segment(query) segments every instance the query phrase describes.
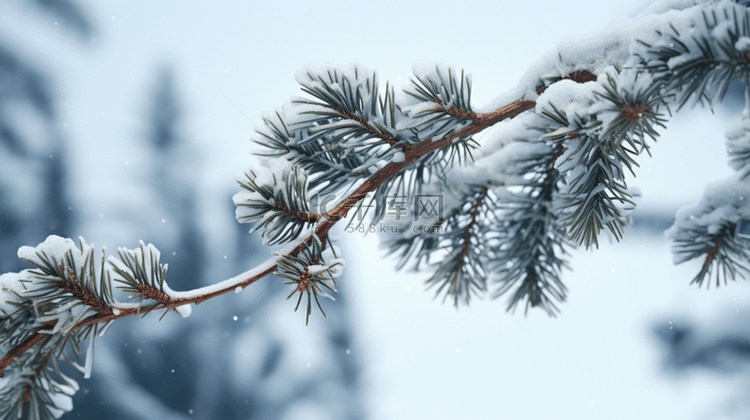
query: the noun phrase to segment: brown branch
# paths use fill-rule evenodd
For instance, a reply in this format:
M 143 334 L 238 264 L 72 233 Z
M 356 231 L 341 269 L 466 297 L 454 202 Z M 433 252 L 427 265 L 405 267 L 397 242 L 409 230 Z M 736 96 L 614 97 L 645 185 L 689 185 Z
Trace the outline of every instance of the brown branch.
M 312 279 L 309 269 L 309 265 L 308 267 L 305 267 L 305 269 L 301 276 L 298 279 L 298 284 L 297 289 L 300 293 L 304 293 L 307 289 L 308 285 L 311 283 Z
M 633 122 L 637 122 L 643 112 L 646 108 L 646 106 L 640 105 L 632 106 L 628 105 L 624 105 L 621 114 L 623 117 Z
M 101 301 L 92 294 L 83 288 L 75 273 L 68 267 L 59 266 L 59 267 L 71 277 L 71 282 L 63 279 L 57 283 L 59 287 L 77 298 L 82 302 L 98 312 L 103 313 L 112 313 L 112 307 Z
M 719 251 L 720 250 L 721 242 L 723 234 L 718 237 L 718 238 L 715 246 L 709 249 L 701 271 L 703 271 L 707 270 L 709 265 L 710 265 L 713 260 L 715 256 Z M 718 281 L 717 284 L 718 286 Z
M 710 266 L 716 256 L 719 252 L 721 247 L 722 239 L 727 232 L 727 228 L 724 228 L 718 235 L 714 246 L 708 249 L 706 257 L 703 263 L 699 272 L 693 279 L 690 284 L 698 283 L 699 287 L 702 286 L 704 279 L 710 268 Z M 716 286 L 719 287 L 720 285 L 720 276 L 717 275 L 716 281 Z M 710 277 L 707 284 L 710 289 Z
M 306 213 L 299 211 L 294 211 L 283 206 L 279 202 L 275 202 L 273 206 L 274 210 L 282 212 L 290 215 L 303 222 L 314 223 L 320 220 L 324 215 L 312 213 Z
M 340 109 L 337 107 L 333 109 L 348 119 L 358 122 L 375 136 L 381 139 L 391 145 L 397 144 L 397 140 L 393 138 L 393 137 L 386 133 L 382 133 L 373 127 L 365 120 L 353 114 Z
M 169 304 L 173 299 L 164 292 L 153 287 L 147 284 L 142 283 L 138 283 L 135 287 L 143 298 L 152 299 L 157 301 L 163 305 Z
M 448 114 L 456 118 L 471 120 L 475 120 L 478 115 L 473 112 L 463 108 L 459 108 L 455 106 L 452 106 L 446 110 Z
M 558 144 L 556 148 L 555 154 L 553 158 L 547 171 L 547 176 L 548 178 L 546 187 L 548 188 L 552 186 L 552 183 L 554 179 L 553 176 L 557 170 L 555 167 L 556 160 L 564 153 L 565 149 L 562 144 Z
M 471 228 L 476 224 L 476 220 L 479 214 L 479 210 L 489 189 L 485 188 L 479 192 L 479 196 L 473 206 L 473 210 L 470 221 L 465 228 L 464 241 L 460 255 L 457 257 L 458 263 L 451 283 L 455 284 L 458 278 L 458 276 L 464 263 L 464 257 L 468 254 L 471 236 Z
M 423 156 L 433 151 L 451 144 L 455 138 L 469 137 L 503 120 L 514 117 L 535 106 L 535 102 L 522 100 L 507 105 L 495 111 L 485 114 L 477 114 L 472 124 L 445 138 L 435 141 L 428 139 L 404 148 L 405 159 L 401 162 L 390 162 L 374 174 L 347 198 L 342 201 L 332 210 L 324 214 L 327 218 L 314 230 L 318 238 L 326 238 L 331 228 L 340 220 L 346 217 L 348 213 L 358 202 L 388 179 L 403 170 Z M 155 289 L 151 292 L 145 288 L 141 292 L 144 296 L 155 299 L 160 302 L 154 305 L 129 308 L 118 308 L 118 312 L 100 313 L 83 320 L 71 329 L 76 329 L 102 322 L 107 322 L 139 313 L 144 314 L 156 310 L 166 310 L 189 304 L 198 304 L 215 297 L 234 291 L 238 287 L 244 288 L 276 271 L 277 266 L 275 265 L 239 283 L 208 293 L 196 296 L 181 298 L 173 298 Z M 46 334 L 37 332 L 5 355 L 0 361 L 0 377 L 5 368 L 23 353 L 42 340 Z M 305 247 L 304 243 L 295 248 L 289 255 L 297 255 Z
M 30 336 L 21 343 L 10 350 L 0 361 L 0 378 L 2 378 L 4 374 L 5 368 L 18 358 L 26 351 L 43 340 L 45 337 L 49 337 L 51 336 L 40 331 L 53 329 L 56 321 L 53 322 L 45 323 L 43 327 L 38 330 L 35 334 Z
M 577 83 L 583 83 L 597 80 L 597 76 L 590 72 L 585 70 L 576 71 L 564 77 L 557 77 L 552 79 L 552 83 L 550 85 L 562 80 L 571 80 Z M 548 85 L 541 85 L 536 88 L 536 92 L 539 96 L 550 86 Z

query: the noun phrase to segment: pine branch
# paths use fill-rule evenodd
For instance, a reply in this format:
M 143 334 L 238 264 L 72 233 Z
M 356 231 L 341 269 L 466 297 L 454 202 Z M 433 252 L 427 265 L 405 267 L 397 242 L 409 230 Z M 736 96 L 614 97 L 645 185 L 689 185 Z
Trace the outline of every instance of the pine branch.
M 508 311 L 514 311 L 520 302 L 526 301 L 525 313 L 531 307 L 541 307 L 551 316 L 555 316 L 558 309 L 554 302 L 565 302 L 567 290 L 560 278 L 560 271 L 567 265 L 560 255 L 565 255 L 565 247 L 570 245 L 563 231 L 558 228 L 556 222 L 558 217 L 552 204 L 553 197 L 558 191 L 562 179 L 555 167 L 556 160 L 563 155 L 563 145 L 559 145 L 529 156 L 524 160 L 525 166 L 524 173 L 535 174 L 520 193 L 507 191 L 501 196 L 497 219 L 500 223 L 491 230 L 497 232 L 491 244 L 490 269 L 492 282 L 499 285 L 493 294 L 498 297 L 513 290 L 509 302 Z
M 435 272 L 430 278 L 426 280 L 427 288 L 437 287 L 435 294 L 436 297 L 445 292 L 444 302 L 451 295 L 457 308 L 460 302 L 468 304 L 472 294 L 478 295 L 486 290 L 486 281 L 487 275 L 482 259 L 483 254 L 487 252 L 485 248 L 485 243 L 480 223 L 488 217 L 487 212 L 489 197 L 487 187 L 473 193 L 469 193 L 462 201 L 469 203 L 454 215 L 446 219 L 446 227 L 439 235 L 437 245 L 433 251 L 444 250 L 448 253 L 441 262 L 435 265 Z M 469 201 L 469 197 L 473 198 L 473 202 Z
M 176 292 L 166 289 L 163 281 L 166 268 L 159 266 L 155 249 L 148 252 L 143 244 L 140 249 L 140 256 L 130 253 L 120 254 L 127 267 L 120 267 L 118 273 L 128 290 L 140 296 L 141 302 L 134 307 L 114 307 L 111 313 L 100 313 L 80 319 L 68 331 L 83 329 L 103 323 L 108 324 L 115 320 L 133 315 L 140 316 L 155 310 L 171 310 L 191 304 L 198 304 L 214 297 L 234 291 L 239 287 L 244 288 L 271 273 L 279 271 L 278 263 L 280 256 L 276 256 L 252 270 L 226 282 L 226 287 L 212 287 L 210 291 L 204 292 L 200 289 L 190 292 Z M 511 118 L 532 107 L 534 103 L 513 103 L 489 114 L 478 116 L 477 122 L 443 139 L 436 141 L 424 141 L 406 148 L 403 161 L 389 163 L 379 170 L 320 220 L 312 235 L 303 240 L 283 257 L 292 258 L 297 256 L 312 243 L 314 237 L 326 240 L 329 231 L 338 221 L 346 217 L 349 211 L 370 192 L 374 191 L 380 184 L 429 153 L 451 144 L 455 136 L 464 136 L 476 133 L 504 119 Z M 0 361 L 0 372 L 4 371 L 12 362 L 38 345 L 49 335 L 45 329 L 38 329 L 24 341 L 13 347 Z M 142 300 L 156 298 L 157 304 L 144 304 Z M 60 269 L 54 265 L 50 265 L 51 269 Z M 158 292 L 166 293 L 168 299 Z M 137 286 L 143 283 L 149 287 Z
M 317 237 L 313 236 L 311 240 L 297 256 L 282 255 L 278 263 L 278 269 L 275 274 L 280 277 L 288 279 L 284 284 L 292 284 L 296 286 L 286 299 L 290 298 L 296 293 L 300 293 L 295 309 L 296 313 L 304 294 L 307 294 L 306 326 L 309 322 L 309 317 L 312 311 L 311 296 L 315 299 L 317 306 L 325 318 L 327 317 L 319 301 L 319 297 L 324 297 L 336 300 L 325 292 L 324 288 L 336 293 L 336 279 L 340 274 L 343 267 L 343 260 L 335 258 L 327 263 L 323 255 L 323 245 Z M 329 240 L 330 249 L 334 249 Z M 334 251 L 333 256 L 337 257 Z
M 750 272 L 750 238 L 738 232 L 738 226 L 750 217 L 750 209 L 746 203 L 747 186 L 742 173 L 736 173 L 733 178 L 723 182 L 712 184 L 706 191 L 702 199 L 698 204 L 681 209 L 678 213 L 674 224 L 667 233 L 673 239 L 673 251 L 675 265 L 694 259 L 703 259 L 701 269 L 691 282 L 701 287 L 705 281 L 709 287 L 713 275 L 716 286 L 738 278 L 745 278 Z
M 701 13 L 696 15 L 688 14 L 689 21 L 677 26 L 671 23 L 655 30 L 652 34 L 641 34 L 634 47 L 633 54 L 638 60 L 636 65 L 652 75 L 655 81 L 661 85 L 678 105 L 678 109 L 684 106 L 693 97 L 693 105 L 707 100 L 709 104 L 722 100 L 728 90 L 729 84 L 733 79 L 747 80 L 750 69 L 750 45 L 746 41 L 750 35 L 750 16 L 746 7 L 735 4 L 723 3 L 715 7 L 701 6 Z
M 563 77 L 556 77 L 541 81 L 542 83 L 534 89 L 538 95 L 541 95 L 550 85 L 562 80 L 571 80 L 579 84 L 588 82 L 597 81 L 597 76 L 590 72 L 586 70 L 577 70 Z
M 404 107 L 404 112 L 411 117 L 402 124 L 400 128 L 408 128 L 417 130 L 420 139 L 444 137 L 471 124 L 476 117 L 471 108 L 471 78 L 462 71 L 458 76 L 453 68 L 435 64 L 434 68 L 430 67 L 415 69 L 415 77 L 412 81 L 412 85 L 405 89 L 405 93 L 413 100 Z
M 471 109 L 471 77 L 442 65 L 416 71 L 405 102 L 397 102 L 392 87 L 380 92 L 376 74 L 357 67 L 347 70 L 306 71 L 297 75 L 306 98 L 298 98 L 265 120 L 257 141 L 268 149 L 264 155 L 288 160 L 288 165 L 273 170 L 268 177 L 250 170 L 237 178 L 244 191 L 235 196 L 238 221 L 255 223 L 267 243 L 286 245 L 264 264 L 217 285 L 185 292 L 172 291 L 165 281 L 167 267 L 159 263 L 158 249 L 141 243 L 138 250 L 122 249 L 107 261 L 121 289 L 138 303 L 118 303 L 112 295 L 110 272 L 104 260 L 97 276 L 91 249 L 81 240 L 80 250 L 72 250 L 66 242 L 62 253 L 22 252 L 36 268 L 1 277 L 9 297 L 0 317 L 0 341 L 11 349 L 0 361 L 0 375 L 11 365 L 16 385 L 2 396 L 13 403 L 0 406 L 22 414 L 36 403 L 50 418 L 56 408 L 48 395 L 54 392 L 69 393 L 56 362 L 81 353 L 81 341 L 104 331 L 113 321 L 130 315 L 143 316 L 153 311 L 186 313 L 190 306 L 249 285 L 273 272 L 293 287 L 288 299 L 298 293 L 296 312 L 306 294 L 308 324 L 313 300 L 325 317 L 319 298 L 336 291 L 336 278 L 342 267 L 327 233 L 372 193 L 377 215 L 383 214 L 386 195 L 395 192 L 409 195 L 427 185 L 450 185 L 445 173 L 456 163 L 472 159 L 473 135 L 533 108 L 556 125 L 544 136 L 502 144 L 499 162 L 511 162 L 511 167 L 462 185 L 454 211 L 431 226 L 447 229 L 433 238 L 417 235 L 397 241 L 391 248 L 402 252 L 401 266 L 416 252 L 415 269 L 439 253 L 446 257 L 430 266 L 437 269 L 426 284 L 458 303 L 487 290 L 487 282 L 498 285 L 495 296 L 511 291 L 509 311 L 525 300 L 526 308 L 540 306 L 553 316 L 567 292 L 559 277 L 568 238 L 587 247 L 598 244 L 598 233 L 606 226 L 618 240 L 627 221 L 626 207 L 634 204 L 624 181 L 625 168 L 634 173 L 635 157 L 650 149 L 646 137 L 654 140 L 664 121 L 659 111 L 670 100 L 683 106 L 690 97 L 712 99 L 724 97 L 730 78 L 748 78 L 750 19 L 736 8 L 722 5 L 703 14 L 703 22 L 691 22 L 704 32 L 689 36 L 681 25 L 642 40 L 631 69 L 585 70 L 586 63 L 566 76 L 544 77 L 536 85 L 539 103 L 525 98 L 535 97 L 527 85 L 522 99 L 484 115 Z M 736 233 L 736 226 L 749 215 L 742 204 L 736 204 L 698 222 L 684 222 L 677 227 L 676 254 L 686 259 L 703 257 L 703 266 L 695 281 L 700 285 L 715 269 L 717 282 L 750 272 L 745 263 L 750 256 L 750 243 Z M 309 191 L 344 195 L 331 211 L 316 213 L 309 208 Z M 559 87 L 581 84 L 582 95 L 559 107 L 552 99 Z M 742 168 L 747 154 L 744 143 L 737 141 L 733 164 Z M 56 372 L 61 383 L 51 380 L 49 372 Z
M 635 176 L 636 158 L 644 151 L 650 154 L 647 137 L 654 141 L 658 135 L 655 127 L 664 127 L 664 119 L 659 111 L 664 102 L 659 83 L 652 83 L 648 76 L 631 69 L 620 72 L 610 69 L 602 74 L 592 90 L 579 89 L 582 95 L 578 102 L 587 107 L 573 106 L 556 96 L 542 103 L 540 114 L 555 124 L 542 139 L 555 142 L 563 146 L 565 151 L 557 165 L 565 179 L 565 186 L 555 199 L 560 212 L 559 224 L 567 230 L 570 238 L 581 245 L 598 247 L 598 235 L 605 226 L 617 241 L 621 239 L 623 230 L 630 222 L 627 212 L 636 206 L 625 181 L 624 167 Z
M 377 76 L 374 72 L 357 67 L 344 70 L 309 70 L 298 73 L 297 80 L 302 86 L 302 90 L 315 99 L 297 98 L 292 101 L 295 111 L 293 128 L 307 133 L 304 142 L 322 141 L 329 147 L 342 147 L 350 153 L 358 153 L 368 155 L 373 152 L 381 158 L 392 152 L 388 146 L 401 147 L 401 143 L 413 141 L 412 136 L 406 133 L 401 133 L 395 128 L 398 117 L 392 88 L 386 86 L 385 95 L 380 95 Z
M 270 150 L 269 152 L 256 152 L 256 156 L 275 157 L 285 156 L 292 163 L 298 165 L 309 174 L 314 174 L 309 180 L 311 189 L 319 190 L 321 195 L 334 193 L 340 190 L 346 190 L 348 186 L 371 175 L 371 171 L 356 169 L 367 166 L 365 158 L 360 153 L 351 153 L 351 150 L 341 147 L 334 141 L 324 137 L 316 140 L 309 140 L 310 136 L 306 130 L 296 130 L 289 127 L 281 113 L 277 112 L 264 118 L 264 127 L 257 131 L 261 138 L 252 140 L 256 143 Z
M 241 223 L 258 222 L 250 232 L 260 228 L 264 228 L 263 234 L 264 242 L 270 245 L 287 242 L 298 237 L 304 230 L 318 222 L 324 216 L 311 213 L 309 207 L 307 174 L 299 166 L 284 165 L 277 167 L 260 177 L 251 169 L 237 177 L 237 182 L 245 190 L 232 197 L 237 208 L 236 213 L 237 220 Z

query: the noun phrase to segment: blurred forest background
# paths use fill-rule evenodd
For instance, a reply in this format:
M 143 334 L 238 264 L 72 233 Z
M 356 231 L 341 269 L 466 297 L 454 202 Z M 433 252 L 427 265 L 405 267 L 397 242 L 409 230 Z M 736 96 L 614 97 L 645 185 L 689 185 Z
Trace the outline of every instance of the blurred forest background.
M 348 324 L 346 290 L 339 292 L 337 302 L 328 309 L 331 320 L 306 328 L 298 317 L 290 317 L 283 287 L 266 279 L 243 299 L 214 300 L 201 305 L 198 315 L 183 320 L 167 317 L 158 324 L 155 318 L 118 323 L 96 345 L 96 375 L 84 381 L 74 399 L 74 411 L 63 418 L 108 419 L 251 419 L 356 419 L 363 418 L 358 361 L 351 353 L 353 327 Z M 207 230 L 197 211 L 199 194 L 193 188 L 201 170 L 193 141 L 184 131 L 180 89 L 171 68 L 154 68 L 152 85 L 143 87 L 144 109 L 139 111 L 143 122 L 138 133 L 127 146 L 142 156 L 124 207 L 107 209 L 108 221 L 122 228 L 110 230 L 111 242 L 136 246 L 126 226 L 138 226 L 144 241 L 158 243 L 169 268 L 168 278 L 183 291 L 195 288 L 235 275 L 264 260 L 266 252 L 255 236 L 247 235 L 247 227 L 234 223 L 234 209 L 228 194 L 224 216 L 235 227 L 228 231 Z M 14 256 L 20 245 L 41 242 L 49 233 L 73 238 L 87 222 L 71 193 L 70 173 L 80 170 L 68 157 L 68 139 L 58 113 L 62 80 L 55 72 L 53 63 L 40 63 L 34 53 L 0 37 L 0 269 L 5 272 L 27 268 Z M 18 1 L 23 16 L 64 27 L 69 34 L 68 42 L 90 47 L 89 40 L 97 36 L 97 27 L 80 4 L 65 0 Z M 236 251 L 217 264 L 209 262 L 206 235 L 218 235 Z M 307 369 L 294 368 L 311 358 Z
M 228 278 L 267 258 L 267 250 L 235 220 L 230 189 L 222 190 L 224 211 L 207 212 L 204 182 L 206 139 L 198 138 L 185 120 L 185 90 L 180 83 L 181 69 L 166 61 L 153 63 L 150 81 L 141 87 L 142 105 L 131 110 L 135 125 L 122 149 L 110 150 L 101 145 L 85 158 L 97 160 L 97 153 L 117 153 L 126 149 L 125 164 L 129 170 L 118 185 L 96 183 L 97 174 L 71 145 L 76 143 L 59 111 L 68 91 L 66 74 L 44 52 L 50 48 L 74 48 L 83 56 L 97 46 L 102 24 L 91 17 L 85 3 L 72 0 L 0 0 L 0 269 L 5 272 L 26 268 L 15 256 L 18 246 L 39 244 L 49 233 L 75 238 L 82 232 L 98 232 L 109 245 L 135 247 L 138 239 L 157 244 L 170 268 L 167 279 L 173 289 L 186 290 Z M 199 305 L 188 320 L 169 316 L 157 324 L 155 317 L 117 322 L 98 342 L 93 379 L 71 374 L 82 385 L 74 400 L 74 411 L 63 418 L 108 419 L 348 419 L 379 418 L 371 383 L 363 380 L 363 373 L 371 362 L 391 372 L 377 387 L 387 388 L 431 379 L 394 364 L 372 362 L 373 354 L 358 351 L 368 330 L 357 324 L 347 279 L 351 271 L 345 273 L 336 301 L 325 306 L 329 320 L 314 319 L 308 328 L 285 299 L 286 291 L 272 275 L 235 297 L 219 298 Z M 720 310 L 705 311 L 699 316 L 655 316 L 637 333 L 655 341 L 648 354 L 657 354 L 659 373 L 674 382 L 710 377 L 709 386 L 721 384 L 721 392 L 713 392 L 689 418 L 747 418 L 750 414 L 750 323 L 741 302 L 733 318 Z M 657 241 L 673 221 L 674 206 L 647 206 L 635 215 L 634 235 L 642 241 Z M 443 396 L 418 397 L 419 390 L 408 384 L 409 390 L 400 402 L 413 400 L 412 411 L 430 413 L 424 401 L 439 401 Z M 464 379 L 448 368 L 445 381 L 466 389 L 493 386 Z M 743 106 L 740 87 L 716 113 L 734 113 Z M 65 33 L 53 41 L 38 34 L 53 26 Z M 426 372 L 443 369 L 425 353 Z M 493 302 L 496 317 L 517 322 L 499 306 Z M 390 410 L 404 415 L 395 418 L 415 418 L 401 405 Z M 387 327 L 398 347 L 398 327 L 392 322 Z M 16 25 L 5 24 L 22 20 L 25 34 L 12 33 Z M 77 192 L 87 179 L 95 192 Z M 624 404 L 640 404 L 614 390 Z M 576 310 L 571 302 L 561 309 L 574 317 Z M 557 418 L 584 418 L 561 410 Z M 503 406 L 495 406 L 496 411 L 483 418 L 502 416 Z M 522 390 L 529 402 L 541 396 Z M 420 339 L 421 329 L 404 332 Z M 609 271 L 605 255 L 599 268 Z M 105 207 L 93 201 L 104 196 Z M 453 391 L 445 388 L 445 398 L 450 399 Z M 544 320 L 554 328 L 558 320 Z M 396 297 L 393 307 L 404 303 Z M 632 244 L 624 252 L 635 252 Z M 744 284 L 729 287 L 748 289 Z M 687 288 L 688 276 L 680 286 Z M 503 398 L 517 399 L 514 393 Z

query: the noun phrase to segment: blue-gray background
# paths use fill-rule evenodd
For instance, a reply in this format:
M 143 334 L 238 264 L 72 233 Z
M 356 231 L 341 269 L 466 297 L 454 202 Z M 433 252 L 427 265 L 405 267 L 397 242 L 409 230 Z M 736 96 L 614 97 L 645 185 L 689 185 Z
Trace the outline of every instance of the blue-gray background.
M 699 199 L 704 184 L 727 175 L 722 133 L 743 106 L 735 96 L 714 111 L 696 110 L 678 114 L 630 183 L 644 192 L 634 228 L 621 244 L 604 244 L 599 252 L 573 251 L 572 270 L 563 275 L 571 296 L 556 320 L 541 313 L 506 314 L 503 301 L 484 300 L 457 311 L 422 291 L 424 275 L 396 273 L 377 247 L 377 237 L 338 232 L 348 265 L 336 302 L 324 302 L 330 320 L 314 314 L 309 328 L 285 297 L 289 287 L 270 277 L 235 295 L 221 297 L 195 307 L 192 317 L 119 321 L 98 344 L 93 379 L 79 379 L 74 411 L 64 418 L 109 419 L 456 419 L 689 419 L 748 418 L 750 335 L 747 312 L 748 287 L 741 283 L 708 292 L 687 287 L 699 264 L 674 267 L 663 233 L 676 209 Z M 84 238 L 115 253 L 117 246 L 135 247 L 139 239 L 156 244 L 169 266 L 168 282 L 173 289 L 184 290 L 230 277 L 267 258 L 268 252 L 234 220 L 230 197 L 235 191 L 234 174 L 252 163 L 250 137 L 260 118 L 298 93 L 293 74 L 308 64 L 365 65 L 398 86 L 408 83 L 412 64 L 440 61 L 468 70 L 474 77 L 473 99 L 479 107 L 512 86 L 532 62 L 562 39 L 595 31 L 621 16 L 634 17 L 648 2 L 383 1 L 374 3 L 334 1 L 219 2 L 144 1 L 0 0 L 0 268 L 4 272 L 24 268 L 13 255 L 20 245 L 35 245 L 51 233 Z

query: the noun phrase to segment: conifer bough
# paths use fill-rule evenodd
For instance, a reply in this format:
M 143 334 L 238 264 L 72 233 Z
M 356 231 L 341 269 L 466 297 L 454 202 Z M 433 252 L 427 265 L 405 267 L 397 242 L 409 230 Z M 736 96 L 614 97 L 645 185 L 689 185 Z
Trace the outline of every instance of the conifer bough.
M 325 315 L 320 299 L 334 292 L 345 261 L 328 233 L 336 223 L 359 229 L 371 222 L 391 226 L 384 238 L 387 252 L 398 257 L 397 267 L 427 273 L 427 286 L 456 306 L 469 302 L 473 295 L 509 296 L 509 310 L 538 307 L 554 316 L 567 294 L 560 276 L 570 247 L 597 247 L 602 230 L 620 240 L 635 204 L 625 177 L 637 173 L 637 159 L 652 146 L 670 113 L 688 104 L 714 104 L 724 97 L 732 79 L 745 83 L 746 108 L 727 134 L 729 164 L 735 175 L 708 187 L 699 203 L 680 210 L 670 231 L 675 263 L 699 258 L 703 263 L 692 283 L 711 285 L 743 277 L 750 272 L 750 236 L 744 235 L 750 215 L 750 74 L 750 14 L 744 5 L 726 1 L 659 0 L 637 17 L 593 35 L 558 46 L 532 66 L 518 85 L 481 110 L 471 104 L 471 76 L 439 63 L 415 68 L 411 84 L 398 93 L 388 82 L 382 90 L 376 74 L 362 67 L 305 69 L 296 75 L 304 94 L 265 117 L 256 137 L 264 167 L 248 169 L 236 177 L 241 189 L 234 197 L 238 222 L 254 224 L 266 244 L 277 247 L 266 262 L 235 277 L 204 288 L 183 292 L 173 291 L 165 280 L 167 270 L 156 247 L 142 243 L 135 249 L 118 248 L 118 257 L 96 256 L 92 245 L 52 236 L 36 247 L 22 247 L 17 254 L 32 268 L 0 276 L 0 419 L 53 419 L 72 409 L 71 397 L 79 386 L 58 369 L 63 360 L 91 376 L 95 341 L 118 318 L 173 312 L 188 317 L 191 305 L 246 287 L 272 272 L 291 286 L 289 298 L 297 295 L 295 310 L 304 302 L 307 323 L 315 305 Z M 473 136 L 491 127 L 496 128 L 479 143 Z M 320 208 L 323 203 L 333 202 L 330 210 Z M 116 289 L 126 294 L 118 300 Z

